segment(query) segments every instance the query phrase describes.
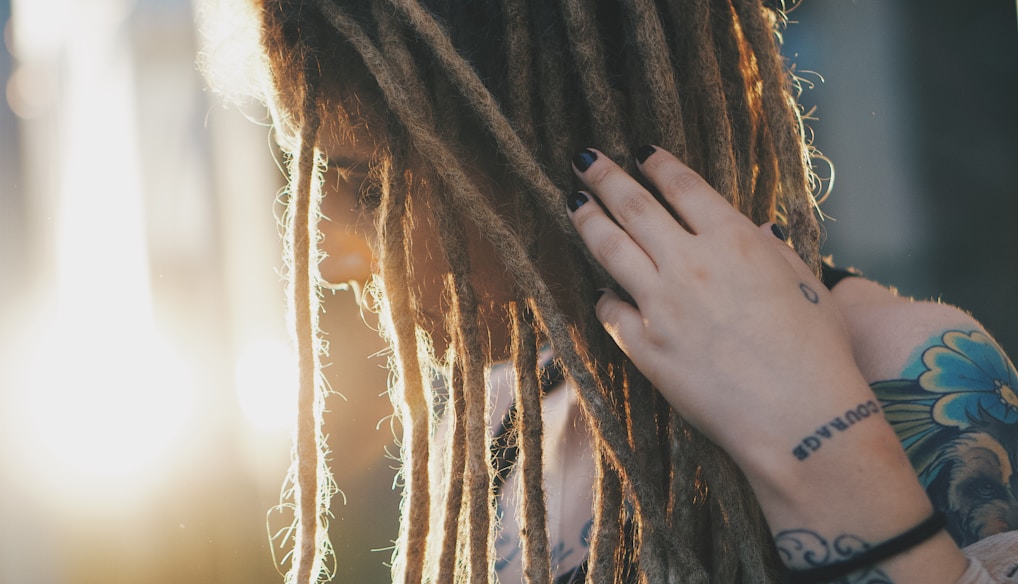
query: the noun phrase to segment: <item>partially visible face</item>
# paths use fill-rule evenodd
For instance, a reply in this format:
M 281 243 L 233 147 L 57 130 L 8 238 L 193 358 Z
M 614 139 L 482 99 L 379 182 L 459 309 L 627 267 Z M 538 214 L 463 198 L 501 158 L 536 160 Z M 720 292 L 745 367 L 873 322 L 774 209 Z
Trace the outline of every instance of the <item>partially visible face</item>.
M 324 183 L 322 210 L 325 219 L 319 224 L 324 237 L 321 245 L 327 256 L 319 266 L 322 277 L 332 283 L 354 281 L 362 284 L 380 271 L 374 213 L 378 202 L 363 198 L 373 147 L 368 137 L 354 135 L 342 138 L 323 139 L 321 147 L 331 162 Z M 434 341 L 436 354 L 441 355 L 447 346 L 444 312 L 444 281 L 450 270 L 441 247 L 441 235 L 430 212 L 420 208 L 428 198 L 417 193 L 415 215 L 409 236 L 414 281 L 409 284 L 415 288 L 424 320 L 423 325 Z M 465 232 L 473 285 L 480 309 L 482 342 L 493 359 L 508 358 L 508 316 L 503 309 L 511 297 L 511 280 L 493 248 L 477 227 L 465 221 Z M 489 190 L 490 200 L 498 200 L 495 183 L 477 169 L 470 173 L 480 187 Z
M 323 236 L 322 247 L 326 255 L 319 265 L 321 276 L 328 282 L 335 284 L 354 282 L 363 285 L 372 275 L 375 240 L 375 230 L 368 203 L 361 200 L 360 193 L 366 182 L 370 152 L 362 141 L 341 149 L 329 148 L 329 164 L 324 180 L 321 210 L 324 220 L 318 224 Z

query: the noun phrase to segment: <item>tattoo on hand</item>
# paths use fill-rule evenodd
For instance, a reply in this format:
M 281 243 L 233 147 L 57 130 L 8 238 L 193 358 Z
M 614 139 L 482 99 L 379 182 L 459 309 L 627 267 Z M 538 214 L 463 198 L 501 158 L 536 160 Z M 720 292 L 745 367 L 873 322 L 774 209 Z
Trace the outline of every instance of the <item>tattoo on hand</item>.
M 799 287 L 807 301 L 814 304 L 819 304 L 819 297 L 818 293 L 805 283 L 800 283 Z
M 775 537 L 776 547 L 785 565 L 791 568 L 806 569 L 830 565 L 847 560 L 869 549 L 871 545 L 856 536 L 844 534 L 830 541 L 813 531 L 802 529 L 780 531 Z M 838 584 L 893 584 L 892 580 L 882 571 L 873 566 L 861 569 L 835 581 Z
M 821 447 L 825 439 L 829 440 L 833 438 L 836 432 L 844 432 L 858 422 L 880 412 L 880 407 L 874 400 L 869 400 L 833 419 L 819 428 L 812 434 L 804 438 L 792 451 L 793 455 L 799 460 L 804 460 Z

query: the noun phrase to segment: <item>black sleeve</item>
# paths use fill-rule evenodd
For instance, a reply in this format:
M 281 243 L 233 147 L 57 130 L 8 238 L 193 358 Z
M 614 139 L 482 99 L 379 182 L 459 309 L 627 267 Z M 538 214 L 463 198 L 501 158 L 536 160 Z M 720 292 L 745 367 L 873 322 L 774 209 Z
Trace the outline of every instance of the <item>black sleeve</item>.
M 830 266 L 827 262 L 822 262 L 821 266 L 822 270 L 821 277 L 821 282 L 830 290 L 834 288 L 839 282 L 848 277 L 859 277 L 860 274 Z

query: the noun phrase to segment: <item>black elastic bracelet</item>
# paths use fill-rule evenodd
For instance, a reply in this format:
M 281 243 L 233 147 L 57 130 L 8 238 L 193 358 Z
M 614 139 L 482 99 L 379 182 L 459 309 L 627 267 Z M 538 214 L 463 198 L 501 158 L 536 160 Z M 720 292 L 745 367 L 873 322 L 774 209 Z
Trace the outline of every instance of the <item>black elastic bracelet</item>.
M 887 559 L 904 552 L 924 542 L 939 533 L 946 526 L 946 516 L 941 511 L 936 511 L 930 517 L 911 529 L 891 539 L 885 541 L 853 557 L 833 564 L 806 569 L 787 569 L 785 583 L 790 584 L 810 584 L 833 581 L 862 568 L 876 565 Z

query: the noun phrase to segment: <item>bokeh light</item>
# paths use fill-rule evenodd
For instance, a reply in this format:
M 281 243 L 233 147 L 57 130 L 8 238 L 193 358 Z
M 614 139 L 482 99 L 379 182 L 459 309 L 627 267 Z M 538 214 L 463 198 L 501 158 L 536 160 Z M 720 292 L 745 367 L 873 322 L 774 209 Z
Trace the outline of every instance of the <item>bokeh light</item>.
M 42 333 L 34 342 L 20 380 L 18 399 L 12 406 L 24 415 L 11 422 L 21 426 L 18 433 L 22 444 L 32 446 L 22 451 L 30 474 L 52 490 L 55 499 L 68 499 L 71 505 L 117 503 L 163 477 L 159 469 L 179 444 L 189 422 L 193 421 L 196 390 L 193 373 L 175 351 L 151 329 L 139 327 L 80 327 L 80 323 L 55 321 L 37 329 Z
M 260 430 L 271 431 L 292 428 L 296 420 L 297 376 L 296 358 L 291 347 L 277 340 L 266 339 L 249 343 L 242 347 L 237 357 L 235 367 L 235 388 L 240 408 L 247 422 Z

